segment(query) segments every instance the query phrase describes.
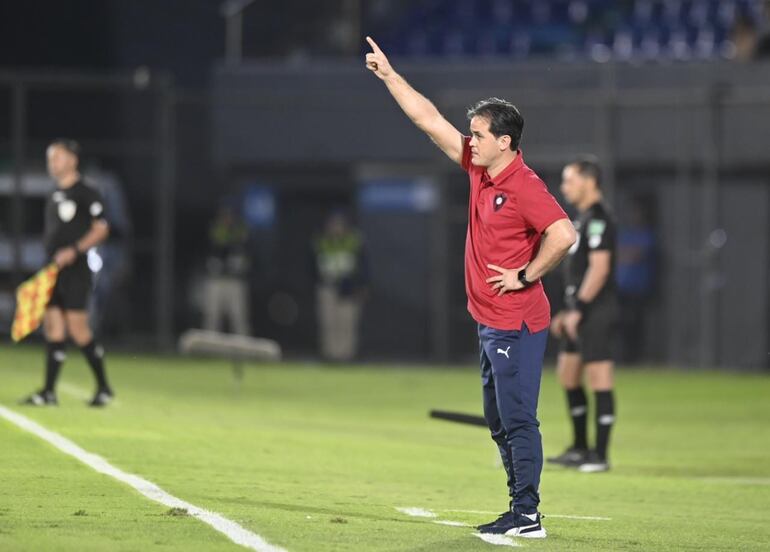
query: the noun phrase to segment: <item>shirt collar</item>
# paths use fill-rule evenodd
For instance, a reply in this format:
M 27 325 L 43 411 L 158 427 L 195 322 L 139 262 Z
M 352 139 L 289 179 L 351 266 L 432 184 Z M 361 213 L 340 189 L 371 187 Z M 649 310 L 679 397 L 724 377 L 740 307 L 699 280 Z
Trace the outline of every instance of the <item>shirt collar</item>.
M 501 173 L 497 175 L 494 179 L 490 178 L 486 170 L 485 169 L 482 175 L 482 182 L 488 186 L 492 186 L 503 181 L 506 178 L 514 173 L 523 166 L 523 156 L 522 151 L 518 148 L 516 158 L 506 166 Z

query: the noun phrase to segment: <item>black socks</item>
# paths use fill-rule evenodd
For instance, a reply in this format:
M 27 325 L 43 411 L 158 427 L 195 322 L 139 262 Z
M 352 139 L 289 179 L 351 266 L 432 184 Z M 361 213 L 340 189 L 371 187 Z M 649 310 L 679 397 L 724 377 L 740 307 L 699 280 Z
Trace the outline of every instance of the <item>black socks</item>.
M 108 390 L 109 388 L 106 378 L 103 359 L 104 349 L 93 340 L 88 344 L 80 348 L 82 352 L 89 364 L 96 380 L 99 390 Z
M 573 425 L 574 437 L 573 448 L 587 450 L 587 398 L 582 387 L 566 391 L 569 410 Z
M 612 390 L 608 391 L 599 391 L 595 392 L 596 404 L 596 449 L 597 453 L 602 460 L 606 460 L 609 441 L 610 432 L 615 419 L 614 395 Z
M 59 342 L 47 342 L 46 365 L 45 382 L 44 391 L 49 392 L 54 392 L 56 384 L 61 368 L 62 364 L 66 358 L 66 343 L 63 341 Z

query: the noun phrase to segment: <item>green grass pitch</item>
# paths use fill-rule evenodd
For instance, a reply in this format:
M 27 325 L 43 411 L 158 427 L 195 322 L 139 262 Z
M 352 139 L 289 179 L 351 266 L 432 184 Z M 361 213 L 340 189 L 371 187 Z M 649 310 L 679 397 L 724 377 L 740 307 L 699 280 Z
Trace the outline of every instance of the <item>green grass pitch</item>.
M 340 368 L 293 364 L 249 367 L 239 390 L 226 362 L 139 356 L 109 356 L 108 366 L 119 401 L 105 410 L 88 409 L 79 394 L 91 392 L 92 381 L 82 358 L 73 350 L 63 370 L 59 408 L 18 407 L 15 401 L 41 384 L 43 353 L 38 347 L 4 347 L 0 354 L 0 403 L 59 433 L 125 471 L 147 478 L 179 498 L 224 515 L 288 551 L 476 551 L 496 549 L 474 536 L 471 528 L 447 526 L 399 513 L 398 506 L 434 511 L 440 520 L 477 524 L 495 517 L 470 511 L 499 512 L 506 507 L 504 474 L 486 429 L 428 419 L 427 412 L 434 408 L 479 414 L 480 388 L 475 368 L 369 366 Z M 770 378 L 762 375 L 652 370 L 618 370 L 618 420 L 613 433 L 612 472 L 588 475 L 546 466 L 542 477 L 541 506 L 549 536 L 544 541 L 517 539 L 528 550 L 612 551 L 707 550 L 742 551 L 770 549 Z M 0 551 L 180 550 L 243 550 L 202 522 L 148 500 L 129 487 L 97 472 L 0 418 Z M 545 372 L 539 412 L 546 456 L 561 451 L 569 437 L 564 401 L 551 369 Z M 597 516 L 611 520 L 579 520 L 559 516 Z

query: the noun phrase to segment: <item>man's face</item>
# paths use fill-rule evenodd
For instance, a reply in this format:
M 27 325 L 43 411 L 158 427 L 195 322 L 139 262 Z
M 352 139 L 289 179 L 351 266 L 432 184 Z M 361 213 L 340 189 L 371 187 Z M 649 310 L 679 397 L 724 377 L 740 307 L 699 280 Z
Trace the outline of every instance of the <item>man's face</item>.
M 46 153 L 48 173 L 52 178 L 57 179 L 77 169 L 77 157 L 65 148 L 58 145 L 53 145 L 48 148 Z
M 471 149 L 471 162 L 475 165 L 483 167 L 489 167 L 496 161 L 499 156 L 509 149 L 510 143 L 510 137 L 506 135 L 498 137 L 496 137 L 491 133 L 489 128 L 490 124 L 488 119 L 474 115 L 470 122 L 471 139 L 469 144 Z
M 562 172 L 562 180 L 560 189 L 563 195 L 568 202 L 573 205 L 577 205 L 583 198 L 588 188 L 588 179 L 581 174 L 575 165 L 567 165 Z

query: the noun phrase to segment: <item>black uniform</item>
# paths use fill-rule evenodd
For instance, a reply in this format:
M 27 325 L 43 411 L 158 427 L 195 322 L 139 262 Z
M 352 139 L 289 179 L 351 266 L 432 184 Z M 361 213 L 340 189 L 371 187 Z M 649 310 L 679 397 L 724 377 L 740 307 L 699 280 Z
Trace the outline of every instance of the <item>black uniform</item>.
M 614 333 L 617 325 L 618 312 L 617 295 L 614 270 L 616 250 L 616 224 L 607 207 L 599 201 L 584 212 L 573 222 L 578 236 L 577 240 L 570 250 L 563 264 L 565 287 L 565 305 L 569 308 L 575 308 L 577 301 L 576 296 L 588 267 L 589 255 L 592 251 L 611 251 L 611 271 L 606 282 L 596 297 L 586 307 L 578 329 L 578 338 L 577 343 L 566 337 L 562 343 L 562 351 L 567 352 L 580 352 L 584 362 L 613 360 Z
M 98 191 L 79 180 L 72 186 L 66 189 L 57 188 L 47 200 L 45 211 L 44 243 L 47 255 L 51 258 L 59 248 L 73 246 L 91 229 L 93 221 L 104 219 L 104 210 L 101 196 Z M 85 254 L 80 254 L 73 264 L 62 269 L 59 274 L 49 306 L 57 306 L 64 310 L 86 310 L 92 286 L 92 277 Z

